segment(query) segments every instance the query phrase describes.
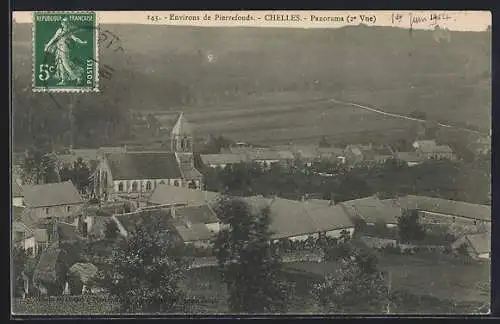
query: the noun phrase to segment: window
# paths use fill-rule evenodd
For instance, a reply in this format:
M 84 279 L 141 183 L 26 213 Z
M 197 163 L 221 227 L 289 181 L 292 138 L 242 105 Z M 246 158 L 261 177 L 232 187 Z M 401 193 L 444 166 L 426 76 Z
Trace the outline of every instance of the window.
M 70 212 L 71 208 L 72 207 L 68 206 L 66 208 L 67 212 Z
M 179 181 L 177 180 L 174 181 L 174 186 L 178 186 L 177 187 L 179 186 Z
M 118 186 L 118 190 L 119 192 L 123 192 L 124 190 L 124 186 L 123 182 L 119 182 Z
M 45 212 L 48 216 L 49 212 L 49 208 L 45 208 Z
M 132 184 L 132 191 L 138 191 L 138 185 L 136 181 L 133 181 Z
M 150 181 L 147 181 L 146 186 L 146 190 L 149 191 L 152 189 L 152 186 Z
M 165 182 L 166 181 L 162 180 L 158 183 L 161 184 L 165 184 Z

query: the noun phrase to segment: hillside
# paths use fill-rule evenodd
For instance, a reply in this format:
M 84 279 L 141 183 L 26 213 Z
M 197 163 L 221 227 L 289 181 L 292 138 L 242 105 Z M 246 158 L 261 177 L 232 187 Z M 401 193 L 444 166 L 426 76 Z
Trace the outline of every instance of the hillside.
M 451 41 L 438 43 L 433 39 L 431 31 L 413 31 L 384 27 L 347 27 L 336 29 L 218 28 L 173 27 L 137 25 L 101 25 L 102 29 L 111 31 L 119 36 L 124 52 L 114 52 L 101 44 L 101 66 L 108 65 L 114 69 L 111 80 L 102 80 L 102 93 L 81 95 L 75 108 L 86 107 L 118 108 L 122 111 L 132 110 L 174 112 L 182 109 L 203 133 L 220 131 L 243 139 L 259 131 L 260 140 L 271 139 L 281 135 L 284 140 L 297 133 L 310 132 L 310 137 L 331 133 L 330 129 L 337 127 L 346 128 L 339 133 L 352 131 L 345 123 L 382 118 L 358 112 L 351 116 L 352 109 L 332 104 L 314 104 L 333 97 L 347 101 L 376 106 L 387 111 L 408 114 L 414 111 L 424 111 L 430 119 L 469 124 L 488 130 L 491 123 L 491 109 L 490 34 L 485 32 L 451 32 Z M 17 106 L 34 105 L 50 110 L 55 103 L 45 94 L 32 95 L 29 90 L 31 82 L 31 24 L 14 24 L 13 29 L 13 55 L 14 89 Z M 360 125 L 358 130 L 392 128 L 387 118 L 377 127 L 377 122 Z M 62 108 L 67 107 L 68 95 L 53 96 Z M 261 116 L 269 117 L 267 124 L 258 121 Z M 311 133 L 313 123 L 318 129 Z M 207 59 L 210 53 L 214 60 Z

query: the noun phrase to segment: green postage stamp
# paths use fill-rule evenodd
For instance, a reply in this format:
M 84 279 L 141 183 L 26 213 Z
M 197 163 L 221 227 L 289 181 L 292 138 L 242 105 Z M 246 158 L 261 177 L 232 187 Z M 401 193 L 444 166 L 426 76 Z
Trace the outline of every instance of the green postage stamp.
M 40 92 L 99 92 L 98 35 L 98 28 L 96 12 L 33 12 L 33 91 Z

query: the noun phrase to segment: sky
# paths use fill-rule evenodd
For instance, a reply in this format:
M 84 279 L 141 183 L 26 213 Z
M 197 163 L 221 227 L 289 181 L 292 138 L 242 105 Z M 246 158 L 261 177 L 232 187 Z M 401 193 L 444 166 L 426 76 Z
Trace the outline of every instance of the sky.
M 491 13 L 487 11 L 182 11 L 98 11 L 98 22 L 104 24 L 140 24 L 190 26 L 215 27 L 228 27 L 232 26 L 251 27 L 309 28 L 335 28 L 362 23 L 369 26 L 391 26 L 412 29 L 434 29 L 437 23 L 438 27 L 459 31 L 484 31 L 491 23 Z M 25 11 L 13 12 L 13 21 L 20 23 L 31 23 L 33 12 Z M 254 20 L 232 20 L 227 18 L 237 16 L 241 18 L 251 16 Z M 181 15 L 190 16 L 190 20 L 181 19 Z M 292 20 L 300 17 L 300 22 Z

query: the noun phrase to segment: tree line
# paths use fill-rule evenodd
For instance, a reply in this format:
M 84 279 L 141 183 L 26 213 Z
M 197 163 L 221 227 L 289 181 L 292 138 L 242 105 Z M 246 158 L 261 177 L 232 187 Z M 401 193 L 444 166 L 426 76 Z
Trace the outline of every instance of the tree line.
M 491 165 L 488 155 L 472 161 L 429 160 L 419 165 L 410 167 L 405 164 L 395 160 L 389 160 L 381 164 L 360 166 L 349 169 L 340 164 L 323 161 L 309 167 L 303 165 L 287 166 L 279 164 L 273 164 L 269 167 L 264 167 L 257 163 L 241 163 L 223 168 L 203 168 L 206 190 L 223 192 L 236 196 L 246 196 L 257 195 L 272 196 L 276 195 L 284 198 L 297 199 L 305 195 L 314 196 L 321 199 L 333 199 L 338 202 L 354 199 L 376 194 L 383 197 L 391 197 L 409 194 L 431 196 L 446 199 L 457 200 L 481 204 L 490 204 L 490 194 Z M 317 174 L 318 171 L 334 174 L 328 177 Z

